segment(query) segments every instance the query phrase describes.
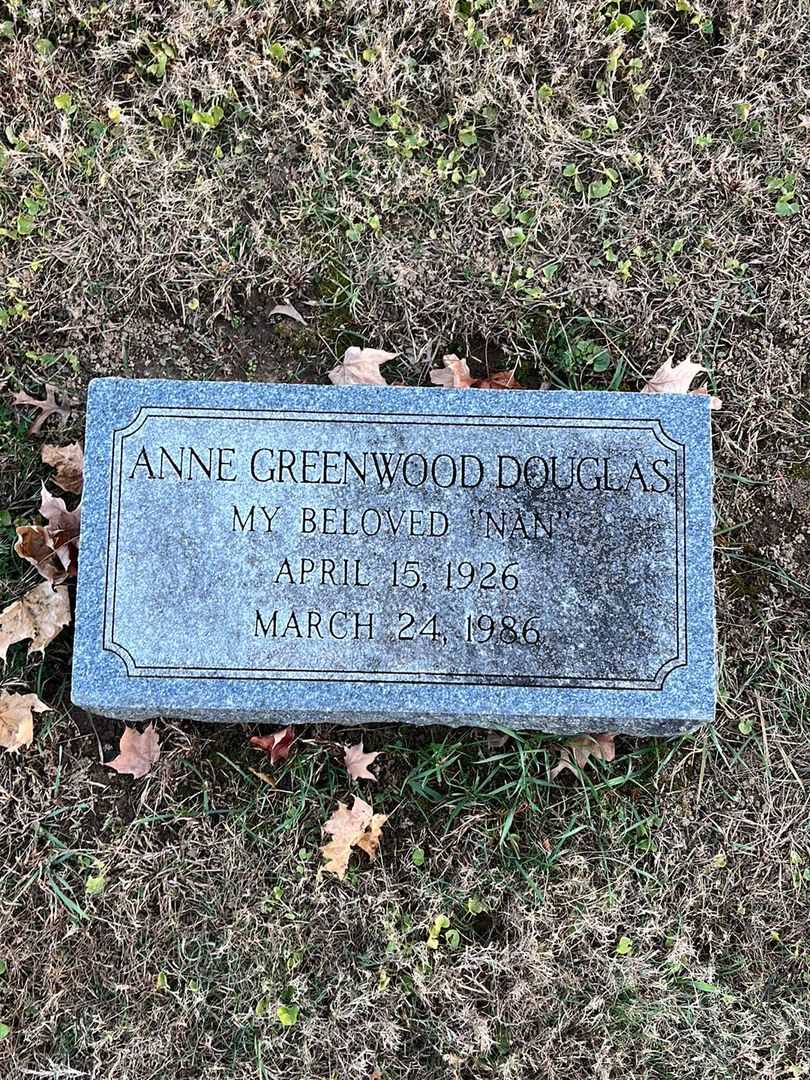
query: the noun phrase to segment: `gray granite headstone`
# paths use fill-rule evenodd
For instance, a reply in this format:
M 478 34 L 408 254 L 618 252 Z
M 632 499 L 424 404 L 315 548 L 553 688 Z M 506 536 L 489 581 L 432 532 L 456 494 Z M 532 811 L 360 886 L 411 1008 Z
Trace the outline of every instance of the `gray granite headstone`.
M 712 481 L 708 399 L 704 396 L 263 385 L 100 379 L 90 385 L 72 696 L 75 704 L 108 716 L 134 720 L 161 715 L 220 721 L 494 724 L 559 732 L 614 730 L 673 735 L 714 719 L 715 647 L 712 560 Z

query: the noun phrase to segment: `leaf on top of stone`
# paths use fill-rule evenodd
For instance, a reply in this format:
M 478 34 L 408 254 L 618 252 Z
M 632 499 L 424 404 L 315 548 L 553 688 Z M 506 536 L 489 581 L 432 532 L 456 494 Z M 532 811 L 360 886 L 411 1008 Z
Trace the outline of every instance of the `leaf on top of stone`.
M 43 651 L 72 619 L 67 587 L 63 585 L 55 588 L 47 581 L 43 581 L 0 613 L 0 659 L 5 661 L 8 648 L 13 644 L 30 639 L 28 652 Z
M 49 712 L 51 707 L 42 702 L 34 693 L 25 694 L 9 693 L 0 689 L 0 747 L 15 752 L 33 741 L 33 713 Z
M 370 772 L 368 768 L 378 756 L 380 752 L 364 753 L 362 740 L 353 746 L 344 746 L 344 764 L 349 775 L 354 779 L 365 779 L 376 781 L 377 777 Z
M 327 374 L 332 384 L 341 385 L 361 384 L 370 385 L 388 385 L 386 380 L 380 372 L 380 366 L 384 363 L 395 358 L 398 354 L 376 349 L 352 346 L 347 349 L 341 362 Z
M 352 850 L 356 848 L 364 851 L 370 860 L 374 860 L 379 848 L 382 828 L 389 815 L 373 813 L 372 807 L 361 799 L 355 796 L 351 810 L 346 804 L 339 802 L 338 808 L 323 826 L 324 831 L 333 838 L 320 849 L 325 861 L 324 870 L 335 875 L 342 880 L 345 876 Z
M 68 511 L 63 499 L 51 495 L 43 483 L 40 513 L 49 523 L 45 526 L 21 526 L 16 529 L 18 538 L 14 548 L 17 555 L 34 565 L 42 576 L 53 584 L 58 584 L 76 574 L 78 563 L 78 546 L 80 522 L 80 510 Z
M 41 456 L 43 463 L 53 466 L 56 471 L 52 479 L 55 484 L 63 490 L 75 494 L 81 494 L 83 483 L 83 475 L 84 457 L 81 445 L 77 442 L 63 447 L 47 444 L 42 447 Z
M 12 399 L 12 404 L 19 408 L 32 407 L 40 411 L 30 428 L 29 434 L 36 435 L 50 416 L 57 415 L 63 423 L 71 416 L 72 404 L 68 398 L 64 404 L 57 399 L 57 388 L 50 384 L 45 384 L 45 397 L 42 401 L 32 397 L 24 392 L 17 393 Z
M 159 759 L 161 754 L 157 731 L 154 723 L 149 723 L 141 734 L 133 727 L 126 727 L 120 739 L 119 754 L 111 761 L 103 764 L 122 774 L 129 774 L 136 778 L 144 777 Z
M 306 326 L 306 320 L 290 302 L 285 303 L 275 305 L 270 312 L 270 316 L 277 315 L 281 315 L 294 320 Z
M 285 759 L 289 756 L 292 745 L 295 740 L 295 734 L 291 725 L 269 735 L 257 736 L 252 736 L 249 741 L 250 746 L 265 751 L 272 765 Z
M 579 769 L 583 769 L 590 760 L 610 762 L 615 759 L 615 748 L 614 744 L 616 733 L 605 733 L 596 735 L 581 735 L 568 740 L 561 750 L 558 764 L 550 770 L 550 779 L 554 780 L 562 771 L 567 769 L 577 775 Z

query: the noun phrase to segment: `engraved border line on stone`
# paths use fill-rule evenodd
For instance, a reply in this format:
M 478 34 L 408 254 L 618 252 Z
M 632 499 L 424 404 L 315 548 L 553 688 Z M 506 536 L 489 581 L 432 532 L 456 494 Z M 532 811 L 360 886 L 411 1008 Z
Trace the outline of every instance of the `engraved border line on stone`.
M 107 559 L 103 612 L 103 649 L 121 658 L 129 678 L 233 679 L 263 681 L 270 679 L 305 682 L 354 681 L 379 684 L 458 685 L 493 685 L 503 687 L 518 687 L 661 691 L 670 672 L 688 664 L 688 636 L 686 590 L 685 500 L 684 496 L 686 447 L 664 430 L 660 418 L 580 417 L 471 416 L 446 413 L 384 413 L 376 415 L 349 410 L 308 411 L 275 409 L 233 409 L 208 406 L 172 406 L 142 405 L 128 425 L 113 429 L 113 453 L 110 466 L 110 481 Z M 652 679 L 593 679 L 555 675 L 532 676 L 528 675 L 508 676 L 486 673 L 376 671 L 362 672 L 337 669 L 314 676 L 310 668 L 225 668 L 140 666 L 126 647 L 114 639 L 118 561 L 117 557 L 124 441 L 143 427 L 149 418 L 176 418 L 186 419 L 255 420 L 283 418 L 285 422 L 308 422 L 313 418 L 345 424 L 349 419 L 367 425 L 402 422 L 425 426 L 503 427 L 509 425 L 532 428 L 584 428 L 649 431 L 660 444 L 675 453 L 675 624 L 678 652 L 663 663 Z M 112 568 L 112 605 L 107 603 Z M 116 487 L 118 495 L 114 519 L 112 505 Z M 114 483 L 116 459 L 118 466 L 118 483 Z

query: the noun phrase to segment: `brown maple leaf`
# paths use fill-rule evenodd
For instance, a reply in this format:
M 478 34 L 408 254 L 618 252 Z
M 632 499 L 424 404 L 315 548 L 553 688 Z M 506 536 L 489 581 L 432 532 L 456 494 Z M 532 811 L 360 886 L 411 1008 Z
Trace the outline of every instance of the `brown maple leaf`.
M 0 690 L 0 746 L 15 752 L 33 741 L 33 713 L 49 712 L 51 707 L 42 702 L 35 694 L 15 694 Z
M 34 435 L 38 434 L 46 420 L 53 415 L 58 415 L 63 423 L 71 416 L 72 406 L 71 400 L 67 399 L 67 404 L 60 404 L 56 397 L 57 388 L 50 384 L 45 384 L 45 391 L 46 395 L 44 400 L 38 400 L 23 392 L 17 393 L 12 400 L 12 404 L 17 408 L 32 407 L 39 410 L 39 414 L 30 427 L 29 434 Z
M 5 660 L 9 646 L 30 638 L 28 653 L 44 650 L 71 620 L 71 614 L 67 586 L 60 586 L 55 588 L 47 581 L 43 581 L 0 613 L 0 659 Z
M 377 777 L 372 774 L 368 768 L 379 755 L 379 752 L 364 753 L 362 740 L 357 744 L 350 746 L 344 746 L 344 763 L 347 771 L 353 779 L 368 779 L 376 782 Z
M 265 751 L 272 765 L 285 759 L 289 756 L 292 745 L 295 739 L 295 734 L 292 725 L 269 735 L 251 737 L 249 741 L 250 746 Z
M 563 770 L 568 769 L 578 776 L 578 769 L 583 769 L 591 758 L 598 761 L 612 762 L 615 758 L 615 732 L 596 735 L 580 735 L 571 739 L 561 748 L 559 763 L 550 770 L 550 779 L 554 780 Z
M 705 395 L 709 393 L 706 387 L 690 389 L 693 379 L 708 369 L 687 359 L 675 365 L 671 360 L 666 360 L 657 370 L 650 381 L 642 388 L 641 392 L 649 394 L 683 394 L 687 393 Z M 710 395 L 710 409 L 717 410 L 722 408 L 722 400 L 718 397 Z
M 53 584 L 58 584 L 75 575 L 77 570 L 80 520 L 80 509 L 68 511 L 63 500 L 52 495 L 43 484 L 40 513 L 49 523 L 45 526 L 21 526 L 16 529 L 18 539 L 14 547 L 15 553 L 36 567 L 42 576 Z
M 359 384 L 376 385 L 389 385 L 379 370 L 382 364 L 396 357 L 399 353 L 391 353 L 376 349 L 352 346 L 347 349 L 341 362 L 327 374 L 332 384 L 341 385 Z
M 126 727 L 120 739 L 119 754 L 111 761 L 103 764 L 121 774 L 129 774 L 136 778 L 144 777 L 159 759 L 161 754 L 157 731 L 154 723 L 149 723 L 142 733 L 131 727 Z
M 352 808 L 341 802 L 332 816 L 323 826 L 324 831 L 333 838 L 320 849 L 325 861 L 324 870 L 335 875 L 342 880 L 347 872 L 349 859 L 353 848 L 359 848 L 367 854 L 370 860 L 374 860 L 379 848 L 382 828 L 389 815 L 374 814 L 371 806 L 355 796 Z
M 42 447 L 41 456 L 43 463 L 53 466 L 56 470 L 52 481 L 63 490 L 75 494 L 80 494 L 82 490 L 84 457 L 81 445 L 77 442 L 63 447 L 47 444 Z

